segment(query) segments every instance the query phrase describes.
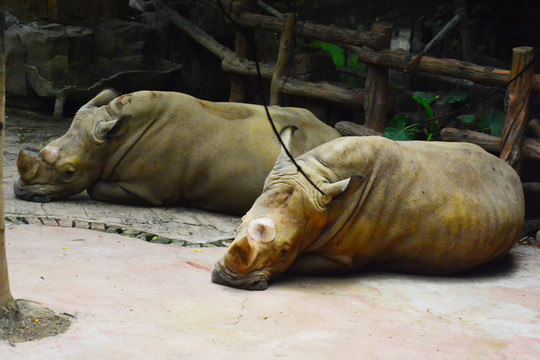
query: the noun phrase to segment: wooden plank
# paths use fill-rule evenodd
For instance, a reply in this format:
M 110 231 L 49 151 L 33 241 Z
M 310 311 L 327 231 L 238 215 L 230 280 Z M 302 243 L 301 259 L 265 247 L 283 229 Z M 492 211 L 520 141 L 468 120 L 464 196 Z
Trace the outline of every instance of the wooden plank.
M 460 60 L 450 59 L 440 59 L 424 56 L 412 72 L 420 72 L 447 76 L 457 78 L 470 80 L 478 84 L 493 86 L 504 86 L 510 77 L 510 71 L 491 67 L 482 66 Z M 353 48 L 358 57 L 363 62 L 376 64 L 400 71 L 404 71 L 412 60 L 414 56 L 407 52 L 400 50 L 383 50 L 379 52 L 367 49 Z M 540 91 L 540 75 L 536 73 L 533 77 L 533 90 Z
M 388 92 L 389 78 L 389 70 L 385 67 L 373 64 L 368 64 L 367 71 L 367 75 L 365 85 L 365 95 L 364 99 L 365 119 L 364 125 L 378 132 L 383 132 L 386 126 Z M 373 24 L 371 30 L 386 37 L 387 42 L 385 47 L 389 49 L 393 28 L 392 24 L 384 23 Z
M 207 34 L 190 21 L 172 9 L 160 2 L 156 2 L 155 5 L 157 12 L 162 16 L 167 19 L 173 24 L 183 31 L 194 40 L 209 51 L 222 60 L 229 57 L 236 57 L 236 55 L 233 51 L 217 42 L 214 38 Z
M 247 102 L 247 98 L 249 82 L 245 77 L 236 74 L 232 74 L 231 79 L 231 88 L 229 100 L 231 102 Z M 235 54 L 240 58 L 250 59 L 251 55 L 250 51 L 249 44 L 243 33 L 237 29 L 235 37 Z M 235 11 L 256 11 L 256 1 L 252 0 L 244 0 L 241 2 L 236 2 Z
M 278 56 L 272 77 L 271 84 L 270 98 L 269 105 L 281 105 L 283 96 L 282 89 L 283 86 L 287 80 L 288 76 L 294 53 L 294 46 L 295 38 L 294 40 L 295 17 L 293 14 L 286 14 L 283 21 L 283 28 L 280 42 Z
M 443 141 L 458 142 L 468 142 L 476 144 L 482 147 L 486 150 L 493 153 L 498 154 L 500 149 L 500 138 L 470 130 L 462 130 L 451 128 L 445 128 L 441 130 L 441 137 Z M 540 160 L 540 141 L 536 139 L 524 138 L 522 152 L 523 159 Z
M 302 21 L 297 21 L 298 36 L 307 37 L 316 40 L 338 44 L 343 44 L 357 46 L 368 46 L 371 48 L 379 50 L 384 48 L 386 43 L 385 37 L 370 31 L 359 32 L 351 30 L 342 29 L 332 26 L 320 25 Z M 273 32 L 278 32 L 282 31 L 282 22 L 280 18 L 270 16 L 255 14 L 245 12 L 233 17 L 240 25 L 255 29 L 260 29 Z
M 518 47 L 513 49 L 513 55 L 512 68 L 510 78 L 512 79 L 522 73 L 508 88 L 505 102 L 506 106 L 506 114 L 501 141 L 501 153 L 500 157 L 518 171 L 520 165 L 521 149 L 523 141 L 523 136 L 527 123 L 528 109 L 532 84 L 532 78 L 534 74 L 533 66 L 526 68 L 534 58 L 534 49 L 531 47 Z
M 358 124 L 348 121 L 341 121 L 336 123 L 334 127 L 342 136 L 382 136 L 382 133 L 371 129 L 371 128 Z
M 357 108 L 362 107 L 364 100 L 364 92 L 361 90 L 346 89 L 326 82 L 316 83 L 312 83 L 305 81 L 294 79 L 288 79 L 284 85 L 282 90 L 285 94 L 305 97 L 309 98 L 322 99 L 326 101 L 339 103 L 352 108 Z

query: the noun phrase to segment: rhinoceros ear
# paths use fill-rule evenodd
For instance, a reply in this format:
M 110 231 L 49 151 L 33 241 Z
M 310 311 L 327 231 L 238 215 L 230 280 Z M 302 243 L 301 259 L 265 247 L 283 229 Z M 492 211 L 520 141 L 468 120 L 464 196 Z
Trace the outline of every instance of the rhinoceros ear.
M 364 178 L 360 175 L 355 175 L 350 178 L 333 183 L 324 183 L 320 185 L 321 189 L 325 194 L 323 201 L 327 207 L 330 203 L 334 206 L 341 202 L 350 200 L 356 194 L 361 187 L 362 183 L 364 182 Z M 336 204 L 332 203 L 337 202 Z
M 99 107 L 105 105 L 106 105 L 114 99 L 119 95 L 115 90 L 111 89 L 106 89 L 102 91 L 92 99 L 86 104 L 82 107 L 84 108 L 88 108 Z
M 94 132 L 93 134 L 95 138 L 98 142 L 103 142 L 106 140 L 107 136 L 117 123 L 117 120 L 112 120 L 108 121 L 101 121 L 97 123 L 96 124 L 94 128 Z
M 129 120 L 131 119 L 131 116 L 127 115 L 121 117 L 118 119 L 108 120 L 104 120 L 99 122 L 95 125 L 93 134 L 97 142 L 103 142 L 113 137 L 123 134 L 127 129 Z

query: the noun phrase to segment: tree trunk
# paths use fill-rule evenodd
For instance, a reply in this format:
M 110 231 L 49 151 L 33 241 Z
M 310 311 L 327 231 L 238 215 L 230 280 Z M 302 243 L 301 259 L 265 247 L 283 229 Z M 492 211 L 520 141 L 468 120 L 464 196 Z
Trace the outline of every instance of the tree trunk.
M 4 208 L 4 202 L 2 182 L 0 181 L 0 316 L 14 304 L 13 298 L 10 291 L 5 246 L 5 231 Z M 4 140 L 5 118 L 5 80 L 6 60 L 4 42 L 5 15 L 4 0 L 0 0 L 0 180 L 3 179 L 3 160 Z

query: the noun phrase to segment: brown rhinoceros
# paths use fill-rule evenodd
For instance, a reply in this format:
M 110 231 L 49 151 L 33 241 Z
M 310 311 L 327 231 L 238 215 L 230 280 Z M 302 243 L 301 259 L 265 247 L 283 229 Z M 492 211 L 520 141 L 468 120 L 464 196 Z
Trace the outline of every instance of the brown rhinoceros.
M 524 220 L 524 200 L 519 177 L 509 165 L 475 145 L 463 143 L 417 142 L 396 142 L 380 137 L 344 137 L 322 145 L 297 158 L 297 162 L 309 177 L 323 191 L 324 195 L 308 183 L 287 158 L 281 155 L 266 181 L 261 195 L 243 218 L 236 237 L 225 255 L 216 264 L 212 276 L 213 282 L 251 290 L 265 290 L 269 276 L 288 270 L 311 274 L 332 273 L 367 267 L 396 271 L 430 274 L 446 274 L 460 272 L 505 255 L 517 240 Z M 284 136 L 292 133 L 286 130 Z
M 200 100 L 186 94 L 170 92 L 141 91 L 118 97 L 112 90 L 105 90 L 78 110 L 67 133 L 50 143 L 40 151 L 39 158 L 33 158 L 20 151 L 17 162 L 20 178 L 14 186 L 16 196 L 26 200 L 42 202 L 66 198 L 87 189 L 89 195 L 97 200 L 116 203 L 164 206 L 182 203 L 186 205 L 232 214 L 245 213 L 261 192 L 266 177 L 272 168 L 279 154 L 279 143 L 272 131 L 263 106 L 237 103 L 217 103 Z M 306 109 L 271 106 L 269 110 L 278 130 L 294 125 L 298 130 L 293 140 L 292 153 L 297 155 L 340 136 L 338 132 L 318 119 Z

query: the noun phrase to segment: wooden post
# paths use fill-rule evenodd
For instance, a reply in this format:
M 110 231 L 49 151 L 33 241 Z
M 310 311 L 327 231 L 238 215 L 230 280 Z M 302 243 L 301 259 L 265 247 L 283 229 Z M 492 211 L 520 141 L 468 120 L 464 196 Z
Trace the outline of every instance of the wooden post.
M 460 20 L 460 28 L 462 45 L 463 55 L 463 60 L 469 62 L 473 60 L 473 53 L 470 35 L 468 20 L 468 15 L 466 5 L 466 0 L 455 0 L 456 10 L 459 16 Z
M 247 97 L 249 82 L 246 78 L 236 74 L 231 75 L 231 88 L 229 102 L 247 102 Z M 248 42 L 241 31 L 237 30 L 235 40 L 235 54 L 242 58 L 249 59 L 252 57 L 251 56 Z M 252 0 L 243 0 L 240 5 L 236 5 L 233 9 L 237 12 L 252 11 L 256 10 L 256 1 Z
M 533 68 L 531 65 L 508 87 L 505 102 L 506 114 L 501 141 L 501 153 L 500 157 L 518 171 L 520 162 L 524 131 L 527 125 L 527 119 L 529 102 L 534 72 Z M 513 48 L 513 55 L 512 66 L 510 74 L 510 79 L 514 78 L 528 66 L 534 58 L 534 51 L 532 47 L 525 46 Z
M 4 203 L 3 190 L 0 186 L 0 318 L 11 310 L 15 303 L 11 294 L 10 290 L 7 263 L 5 244 L 5 234 Z M 5 36 L 5 9 L 4 1 L 0 0 L 0 180 L 3 179 L 3 163 L 4 141 L 5 119 L 5 91 L 6 69 Z
M 283 92 L 282 89 L 288 75 L 288 70 L 292 61 L 294 46 L 294 36 L 295 16 L 292 14 L 285 14 L 283 24 L 283 29 L 280 41 L 279 52 L 271 82 L 270 100 L 269 105 L 281 105 L 283 96 Z
M 388 90 L 388 70 L 386 67 L 369 64 L 365 86 L 365 96 L 364 100 L 365 118 L 364 125 L 374 130 L 382 133 L 386 125 Z M 372 25 L 371 31 L 385 36 L 387 41 L 386 48 L 390 48 L 390 42 L 393 29 L 392 25 L 383 22 Z

